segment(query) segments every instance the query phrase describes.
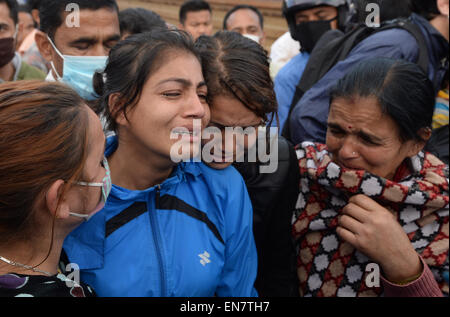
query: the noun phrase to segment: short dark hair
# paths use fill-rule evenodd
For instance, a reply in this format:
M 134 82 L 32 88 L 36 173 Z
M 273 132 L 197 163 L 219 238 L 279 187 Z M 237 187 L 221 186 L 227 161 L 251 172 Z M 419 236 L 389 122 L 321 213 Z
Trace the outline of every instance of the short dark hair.
M 27 3 L 31 10 L 37 9 L 38 11 L 40 6 L 40 5 L 42 2 L 42 0 L 29 0 Z
M 10 12 L 9 15 L 14 22 L 15 25 L 18 24 L 18 5 L 16 1 L 17 0 L 0 0 L 0 3 L 5 3 L 7 7 L 8 7 Z
M 212 36 L 202 36 L 197 39 L 196 46 L 202 59 L 202 66 L 204 75 L 208 88 L 208 99 L 213 103 L 215 97 L 224 94 L 229 94 L 239 100 L 250 110 L 258 116 L 267 121 L 269 117 L 273 118 L 272 114 L 277 113 L 277 103 L 274 90 L 274 85 L 270 76 L 269 65 L 269 59 L 266 52 L 263 47 L 256 42 L 247 38 L 236 32 L 225 31 L 221 31 Z
M 400 138 L 404 141 L 413 140 L 418 140 L 423 141 L 418 133 L 421 128 L 431 127 L 435 104 L 435 93 L 433 85 L 426 75 L 418 65 L 410 62 L 385 58 L 374 58 L 364 61 L 355 66 L 350 72 L 341 79 L 331 91 L 330 105 L 335 98 L 351 98 L 356 96 L 365 97 L 375 97 L 380 105 L 382 112 L 392 118 L 399 127 Z
M 31 8 L 28 6 L 30 5 L 24 4 L 18 6 L 18 11 L 19 13 L 24 12 L 32 14 L 31 13 Z
M 119 12 L 120 31 L 122 35 L 126 32 L 132 34 L 136 34 L 150 31 L 155 28 L 167 28 L 165 21 L 156 13 L 150 10 L 142 8 L 129 8 Z
M 104 8 L 109 8 L 118 12 L 119 12 L 118 6 L 115 0 L 47 0 L 43 0 L 39 7 L 40 25 L 40 30 L 49 35 L 49 37 L 53 37 L 57 29 L 62 25 L 63 21 L 62 15 L 66 8 L 70 4 L 77 4 L 81 10 L 85 9 L 92 10 L 98 10 Z
M 227 22 L 231 15 L 235 12 L 239 10 L 246 9 L 254 11 L 258 16 L 261 28 L 262 30 L 264 27 L 264 18 L 260 10 L 253 6 L 249 5 L 238 5 L 234 7 L 229 11 L 228 11 L 224 18 L 223 23 L 223 30 L 227 30 Z
M 412 7 L 412 11 L 424 17 L 429 20 L 433 19 L 435 17 L 440 14 L 440 12 L 437 6 L 437 1 L 435 0 L 411 0 Z
M 182 25 L 185 23 L 188 11 L 189 12 L 196 12 L 200 11 L 207 10 L 211 13 L 212 11 L 211 7 L 208 2 L 201 0 L 188 0 L 183 3 L 180 8 L 179 15 L 179 20 Z
M 126 113 L 131 109 L 136 106 L 140 99 L 143 88 L 149 77 L 163 65 L 168 62 L 167 58 L 171 57 L 169 53 L 173 51 L 190 53 L 200 61 L 200 57 L 195 49 L 193 40 L 187 32 L 179 30 L 158 29 L 152 31 L 133 35 L 120 42 L 112 48 L 109 54 L 108 63 L 104 71 L 94 73 L 94 88 L 97 94 L 101 96 L 99 107 L 103 109 L 108 125 L 109 130 L 117 132 L 117 126 L 115 118 L 118 113 L 123 112 L 126 119 Z M 116 109 L 114 114 L 110 112 L 109 105 L 109 96 L 116 93 L 120 94 L 120 109 Z

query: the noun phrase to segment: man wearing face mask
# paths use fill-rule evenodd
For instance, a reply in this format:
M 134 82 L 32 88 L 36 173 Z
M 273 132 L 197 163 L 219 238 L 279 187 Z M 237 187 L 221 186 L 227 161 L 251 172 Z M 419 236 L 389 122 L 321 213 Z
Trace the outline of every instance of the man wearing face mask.
M 0 0 L 0 83 L 8 81 L 13 81 L 29 79 L 45 79 L 45 74 L 22 61 L 20 55 L 15 52 L 15 48 L 17 40 L 18 27 L 18 8 L 16 0 Z
M 329 92 L 330 87 L 339 79 L 349 72 L 356 64 L 369 58 L 380 57 L 402 60 L 419 64 L 423 58 L 426 66 L 428 77 L 434 85 L 436 95 L 441 87 L 442 80 L 448 68 L 449 36 L 449 0 L 375 0 L 371 1 L 367 0 L 362 2 L 378 4 L 381 24 L 389 22 L 385 16 L 404 16 L 404 12 L 392 4 L 403 3 L 403 8 L 410 9 L 408 21 L 418 32 L 418 36 L 414 36 L 411 32 L 399 27 L 382 30 L 369 35 L 356 44 L 344 58 L 333 65 L 325 75 L 303 94 L 300 100 L 293 107 L 289 119 L 289 134 L 291 142 L 298 144 L 304 141 L 325 142 L 330 99 Z M 428 54 L 423 54 L 424 50 Z
M 339 29 L 344 30 L 349 19 L 350 2 L 345 0 L 284 0 L 283 5 L 283 14 L 287 21 L 292 38 L 300 43 L 300 53 L 289 61 L 278 73 L 274 81 L 278 104 L 279 106 L 278 110 L 280 133 L 288 116 L 291 103 L 295 92 L 295 88 L 301 77 L 308 61 L 311 52 L 323 34 L 332 29 Z
M 75 90 L 94 110 L 98 115 L 101 111 L 95 107 L 97 96 L 94 91 L 93 84 L 93 75 L 95 71 L 104 69 L 109 51 L 120 39 L 120 31 L 118 15 L 118 7 L 115 0 L 43 0 L 40 9 L 40 30 L 36 35 L 36 42 L 42 56 L 50 63 L 51 69 L 46 79 L 48 81 L 59 81 L 65 83 Z
M 233 8 L 225 15 L 223 23 L 223 29 L 227 31 L 233 31 L 239 33 L 248 38 L 253 40 L 263 46 L 265 41 L 266 35 L 264 31 L 264 21 L 262 13 L 254 6 L 246 5 L 238 5 Z

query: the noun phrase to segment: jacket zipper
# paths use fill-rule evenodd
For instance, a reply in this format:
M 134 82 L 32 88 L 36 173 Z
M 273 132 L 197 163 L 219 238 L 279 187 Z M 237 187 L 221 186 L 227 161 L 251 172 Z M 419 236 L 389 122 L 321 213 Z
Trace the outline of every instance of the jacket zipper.
M 159 227 L 157 221 L 157 217 L 156 212 L 159 206 L 160 192 L 161 186 L 157 185 L 156 193 L 155 208 L 155 212 L 150 214 L 150 218 L 152 230 L 153 238 L 156 250 L 158 262 L 160 270 L 161 284 L 161 297 L 166 297 L 166 280 L 162 256 L 161 252 L 160 237 L 160 232 Z

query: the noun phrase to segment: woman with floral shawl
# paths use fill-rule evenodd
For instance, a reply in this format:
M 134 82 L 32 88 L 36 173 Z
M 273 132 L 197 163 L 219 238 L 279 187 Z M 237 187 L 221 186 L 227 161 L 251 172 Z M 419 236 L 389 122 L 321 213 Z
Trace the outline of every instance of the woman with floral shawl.
M 296 147 L 301 176 L 300 189 L 293 221 L 293 233 L 298 249 L 298 273 L 301 296 L 403 296 L 439 296 L 448 295 L 448 283 L 443 276 L 448 273 L 449 219 L 448 166 L 432 155 L 421 151 L 430 136 L 435 94 L 432 84 L 416 64 L 381 58 L 362 62 L 337 83 L 331 94 L 326 145 L 306 142 Z

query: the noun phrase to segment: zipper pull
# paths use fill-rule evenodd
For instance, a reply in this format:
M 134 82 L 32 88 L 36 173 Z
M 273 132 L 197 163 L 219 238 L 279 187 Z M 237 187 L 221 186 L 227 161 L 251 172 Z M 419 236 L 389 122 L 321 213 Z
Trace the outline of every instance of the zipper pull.
M 159 204 L 160 198 L 160 194 L 161 186 L 159 185 L 157 185 L 156 194 L 156 199 L 155 204 L 157 209 L 159 209 L 160 203 Z

